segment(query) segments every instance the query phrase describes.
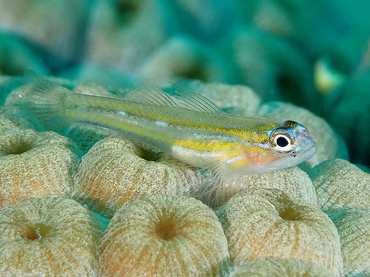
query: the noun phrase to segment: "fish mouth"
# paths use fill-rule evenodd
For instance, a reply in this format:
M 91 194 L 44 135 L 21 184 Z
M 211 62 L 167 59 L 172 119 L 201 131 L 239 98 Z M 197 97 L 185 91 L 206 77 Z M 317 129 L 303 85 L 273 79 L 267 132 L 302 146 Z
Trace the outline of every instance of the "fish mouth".
M 314 156 L 317 152 L 318 149 L 316 145 L 310 149 L 307 154 L 311 155 L 310 156 L 310 157 Z
M 312 147 L 310 147 L 304 151 L 302 152 L 301 156 L 304 157 L 305 160 L 307 160 L 316 154 L 316 153 L 318 149 L 316 145 L 314 144 L 313 143 Z
M 292 156 L 293 156 L 293 159 L 289 162 L 285 165 L 287 165 L 286 167 L 296 166 L 297 165 L 307 161 L 308 160 L 317 152 L 317 148 L 315 144 L 313 144 L 313 146 L 303 151 L 294 153 Z

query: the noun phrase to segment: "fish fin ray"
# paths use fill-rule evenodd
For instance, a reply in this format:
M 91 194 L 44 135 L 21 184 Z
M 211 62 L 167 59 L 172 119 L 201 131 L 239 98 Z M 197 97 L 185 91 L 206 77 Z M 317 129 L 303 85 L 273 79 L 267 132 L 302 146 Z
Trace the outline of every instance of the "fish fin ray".
M 213 172 L 215 180 L 217 184 L 221 184 L 225 182 L 226 178 L 226 173 L 225 166 L 223 161 L 218 161 L 217 160 L 211 168 L 212 173 Z
M 207 169 L 201 169 L 200 174 L 201 172 L 202 180 L 200 185 L 192 189 L 189 193 L 189 195 L 196 198 L 200 200 L 209 206 L 213 208 L 218 208 L 222 203 L 219 198 L 218 191 L 224 186 L 228 183 L 228 179 L 226 178 L 224 166 L 221 162 L 216 162 Z
M 219 107 L 210 100 L 202 95 L 181 85 L 171 82 L 173 89 L 172 93 L 178 105 L 179 106 L 190 110 L 210 113 L 218 114 L 223 112 Z
M 32 119 L 36 124 L 38 126 L 43 126 L 38 129 L 45 130 L 60 130 L 59 125 L 64 124 L 66 119 L 64 115 L 65 108 L 64 105 L 64 99 L 68 93 L 72 93 L 71 91 L 40 76 L 32 70 L 27 70 L 24 76 L 24 85 L 16 91 L 17 95 L 11 101 L 7 101 L 6 105 L 18 108 L 20 110 L 29 114 L 34 115 Z
M 141 83 L 139 87 L 135 89 L 128 92 L 127 93 L 123 98 L 126 101 L 156 105 L 158 106 L 177 107 L 177 105 L 170 95 L 169 96 L 166 92 L 159 88 L 148 84 L 146 83 Z

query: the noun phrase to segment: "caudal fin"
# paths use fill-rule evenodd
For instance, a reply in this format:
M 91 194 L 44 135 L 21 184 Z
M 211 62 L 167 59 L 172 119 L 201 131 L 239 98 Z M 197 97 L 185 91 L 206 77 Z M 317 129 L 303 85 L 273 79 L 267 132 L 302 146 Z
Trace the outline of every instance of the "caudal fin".
M 64 100 L 71 92 L 70 90 L 41 77 L 32 71 L 27 71 L 24 78 L 25 80 L 24 85 L 14 90 L 7 98 L 5 105 L 9 107 L 16 107 L 22 114 L 37 120 L 37 126 L 41 125 L 43 130 L 63 131 L 67 123 L 65 113 Z

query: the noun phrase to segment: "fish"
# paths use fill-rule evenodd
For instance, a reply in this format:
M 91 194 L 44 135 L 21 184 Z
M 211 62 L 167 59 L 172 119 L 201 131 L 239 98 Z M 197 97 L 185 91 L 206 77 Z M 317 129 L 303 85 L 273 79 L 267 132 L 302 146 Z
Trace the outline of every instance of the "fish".
M 191 166 L 211 170 L 219 183 L 232 177 L 249 174 L 258 174 L 283 169 L 297 165 L 312 157 L 317 149 L 314 141 L 305 127 L 297 122 L 290 120 L 281 123 L 258 117 L 246 117 L 225 113 L 211 101 L 198 93 L 175 85 L 171 95 L 160 88 L 148 85 L 144 85 L 128 91 L 125 95 L 118 95 L 110 94 L 97 96 L 76 93 L 69 89 L 54 83 L 42 77 L 33 75 L 32 80 L 19 91 L 14 103 L 31 113 L 49 130 L 57 129 L 57 127 L 74 123 L 83 123 L 106 128 L 155 149 Z

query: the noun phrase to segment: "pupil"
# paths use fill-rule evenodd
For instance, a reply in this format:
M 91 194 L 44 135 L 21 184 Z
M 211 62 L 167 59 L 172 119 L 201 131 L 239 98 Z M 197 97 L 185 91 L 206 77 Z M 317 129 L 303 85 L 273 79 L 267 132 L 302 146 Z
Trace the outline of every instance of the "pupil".
M 284 147 L 288 145 L 288 141 L 287 139 L 283 137 L 279 137 L 276 142 L 279 147 Z

